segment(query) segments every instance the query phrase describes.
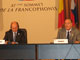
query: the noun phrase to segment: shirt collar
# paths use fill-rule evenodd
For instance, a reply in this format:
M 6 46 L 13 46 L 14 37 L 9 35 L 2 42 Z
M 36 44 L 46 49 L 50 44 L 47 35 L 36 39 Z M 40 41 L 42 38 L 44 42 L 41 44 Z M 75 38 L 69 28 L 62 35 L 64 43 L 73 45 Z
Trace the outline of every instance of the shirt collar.
M 66 32 L 71 32 L 72 28 L 70 30 L 66 30 Z
M 14 32 L 12 33 L 16 33 L 18 32 Z

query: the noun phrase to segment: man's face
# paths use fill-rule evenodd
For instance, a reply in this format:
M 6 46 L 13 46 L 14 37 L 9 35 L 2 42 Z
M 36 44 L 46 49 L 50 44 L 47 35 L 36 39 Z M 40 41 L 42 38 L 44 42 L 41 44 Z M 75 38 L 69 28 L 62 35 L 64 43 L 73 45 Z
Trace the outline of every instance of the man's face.
M 12 30 L 13 32 L 17 32 L 18 28 L 18 25 L 15 23 L 13 23 L 12 26 Z
M 72 27 L 72 22 L 68 19 L 66 20 L 65 21 L 65 28 L 66 30 L 70 30 Z

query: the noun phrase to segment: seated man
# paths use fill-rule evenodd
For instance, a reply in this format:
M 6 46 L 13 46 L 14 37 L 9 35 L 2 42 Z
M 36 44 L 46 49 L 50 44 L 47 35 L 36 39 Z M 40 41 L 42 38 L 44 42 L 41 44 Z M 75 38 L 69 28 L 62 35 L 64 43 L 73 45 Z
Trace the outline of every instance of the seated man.
M 64 28 L 60 29 L 58 32 L 57 39 L 68 39 L 68 43 L 79 43 L 79 39 L 78 41 L 77 37 L 79 33 L 79 31 L 75 28 L 72 27 L 72 20 L 71 19 L 67 19 L 65 20 L 65 24 Z
M 6 32 L 4 39 L 6 42 L 6 44 L 10 43 L 11 44 L 27 44 L 27 38 L 25 38 L 25 34 L 20 28 L 19 30 L 19 26 L 18 22 L 12 22 L 11 25 L 11 29 L 10 30 Z

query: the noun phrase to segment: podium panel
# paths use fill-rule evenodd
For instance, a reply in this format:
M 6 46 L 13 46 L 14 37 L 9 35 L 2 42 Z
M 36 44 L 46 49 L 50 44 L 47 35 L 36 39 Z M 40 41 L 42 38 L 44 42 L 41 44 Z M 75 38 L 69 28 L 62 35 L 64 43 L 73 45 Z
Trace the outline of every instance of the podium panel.
M 42 59 L 80 59 L 80 45 L 78 44 L 65 44 L 59 45 L 61 44 L 57 45 L 56 44 L 54 45 L 38 45 L 38 55 L 39 57 L 37 58 Z
M 35 59 L 35 45 L 0 45 L 0 59 Z

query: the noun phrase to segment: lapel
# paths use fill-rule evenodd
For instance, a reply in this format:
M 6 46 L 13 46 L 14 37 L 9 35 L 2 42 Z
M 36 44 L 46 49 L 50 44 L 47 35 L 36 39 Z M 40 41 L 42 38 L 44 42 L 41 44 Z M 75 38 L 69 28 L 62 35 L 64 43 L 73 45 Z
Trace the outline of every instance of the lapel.
M 72 40 L 74 35 L 74 29 L 72 27 L 70 38 L 70 40 Z
M 17 32 L 16 40 L 17 42 L 20 38 L 20 34 L 19 29 Z
M 13 32 L 11 30 L 10 35 L 10 40 L 13 41 Z
M 63 38 L 66 39 L 66 29 L 64 29 L 63 32 Z

